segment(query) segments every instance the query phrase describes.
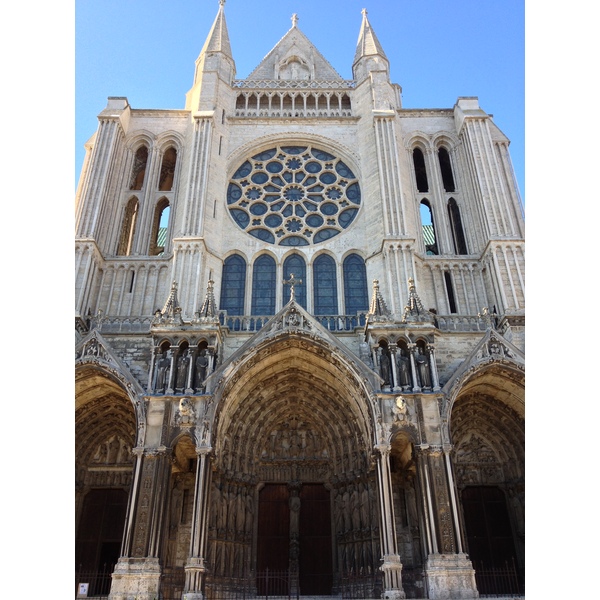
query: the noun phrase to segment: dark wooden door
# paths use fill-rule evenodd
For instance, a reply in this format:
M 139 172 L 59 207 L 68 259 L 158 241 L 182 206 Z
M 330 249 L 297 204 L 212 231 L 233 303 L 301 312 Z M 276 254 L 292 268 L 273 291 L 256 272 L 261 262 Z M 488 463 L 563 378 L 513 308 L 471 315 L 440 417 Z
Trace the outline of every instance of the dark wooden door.
M 299 542 L 300 546 L 299 565 L 299 583 L 301 595 L 330 595 L 332 588 L 332 551 L 330 494 L 323 484 L 303 484 L 300 493 L 301 504 L 299 524 Z
M 270 572 L 287 570 L 289 566 L 289 528 L 290 522 L 289 499 L 289 491 L 286 484 L 266 484 L 259 493 L 259 500 L 257 542 L 257 572 L 264 572 L 268 568 Z M 265 595 L 264 583 L 258 580 L 259 595 Z

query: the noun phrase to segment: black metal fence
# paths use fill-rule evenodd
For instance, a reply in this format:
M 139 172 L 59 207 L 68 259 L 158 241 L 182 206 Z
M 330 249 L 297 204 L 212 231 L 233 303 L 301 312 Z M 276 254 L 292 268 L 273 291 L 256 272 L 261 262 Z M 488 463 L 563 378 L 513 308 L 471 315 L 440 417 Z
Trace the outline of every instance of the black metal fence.
M 96 570 L 91 570 L 85 569 L 79 566 L 75 575 L 75 597 L 85 590 L 88 597 L 93 597 L 98 599 L 107 598 L 109 593 L 112 579 L 111 576 L 114 569 L 115 565 L 110 563 L 106 563 Z
M 506 561 L 503 566 L 489 566 L 481 561 L 474 564 L 476 584 L 481 597 L 510 596 L 518 597 L 524 595 L 524 573 L 518 568 L 513 559 L 510 563 Z

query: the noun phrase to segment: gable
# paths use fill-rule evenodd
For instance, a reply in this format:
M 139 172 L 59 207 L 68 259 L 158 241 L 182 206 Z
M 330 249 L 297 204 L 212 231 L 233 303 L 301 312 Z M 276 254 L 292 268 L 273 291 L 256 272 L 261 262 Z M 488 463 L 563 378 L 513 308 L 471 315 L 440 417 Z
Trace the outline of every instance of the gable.
M 249 80 L 314 81 L 343 81 L 340 75 L 335 71 L 331 65 L 300 30 L 294 25 L 267 55 L 248 77 Z

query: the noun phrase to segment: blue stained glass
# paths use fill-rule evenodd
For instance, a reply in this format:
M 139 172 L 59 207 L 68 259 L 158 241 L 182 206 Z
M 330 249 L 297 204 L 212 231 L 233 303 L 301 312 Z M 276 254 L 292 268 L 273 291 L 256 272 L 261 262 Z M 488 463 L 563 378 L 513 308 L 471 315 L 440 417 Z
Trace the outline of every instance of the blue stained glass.
M 246 269 L 246 263 L 244 259 L 238 255 L 234 255 L 229 257 L 224 261 L 222 275 L 220 301 L 219 305 L 222 310 L 226 310 L 229 315 L 244 315 L 244 309 Z
M 304 186 L 308 186 L 312 185 L 317 181 L 316 177 L 312 176 L 311 176 L 307 178 L 306 179 L 304 182 Z
M 293 177 L 292 173 L 285 171 L 282 175 L 283 179 L 288 183 L 292 183 L 293 181 Z
M 250 207 L 249 209 L 252 214 L 258 216 L 263 215 L 268 211 L 268 207 L 266 204 L 260 203 L 253 203 Z
M 262 195 L 262 191 L 256 188 L 251 188 L 246 191 L 246 197 L 251 200 L 255 200 L 259 198 Z
M 299 159 L 294 158 L 287 161 L 286 165 L 289 169 L 296 170 L 300 168 L 302 163 Z
M 293 214 L 293 210 L 292 206 L 288 205 L 287 205 L 282 212 L 283 216 L 288 217 L 292 215 Z
M 253 269 L 252 294 L 252 298 L 251 315 L 271 315 L 275 313 L 276 268 L 274 259 L 267 255 L 262 255 L 255 261 Z
M 304 201 L 303 203 L 302 201 L 303 206 L 309 211 L 317 211 L 318 209 L 317 205 L 312 202 L 308 201 Z
M 310 173 L 317 173 L 321 171 L 322 167 L 320 163 L 314 162 L 308 162 L 305 166 L 305 170 Z
M 236 184 L 230 183 L 228 187 L 227 196 L 227 203 L 230 204 L 236 203 L 242 196 L 242 190 Z
M 348 168 L 346 164 L 341 161 L 337 161 L 339 162 L 335 165 L 335 170 L 337 171 L 339 175 L 345 178 L 352 179 L 356 178 L 355 177 L 352 171 Z
M 273 234 L 269 230 L 260 228 L 262 229 L 255 229 L 248 231 L 251 235 L 259 239 L 268 243 L 275 243 L 275 238 Z
M 289 236 L 280 240 L 279 244 L 283 246 L 306 246 L 309 242 L 304 238 L 297 236 Z
M 262 189 L 267 192 L 279 192 L 280 190 L 280 188 L 273 185 L 267 185 Z
M 329 255 L 321 255 L 314 261 L 313 274 L 314 300 L 314 309 L 316 315 L 333 315 L 338 314 L 337 301 L 336 263 Z
M 339 189 L 336 188 L 332 188 L 328 190 L 326 194 L 329 199 L 334 200 L 339 199 L 342 195 Z
M 319 178 L 321 182 L 327 184 L 331 184 L 337 181 L 337 177 L 335 174 L 328 172 L 324 172 Z
M 339 232 L 338 230 L 330 228 L 326 228 L 317 232 L 314 237 L 315 243 L 325 241 L 337 235 Z
M 277 202 L 271 205 L 271 211 L 279 211 L 285 204 L 284 202 L 280 201 L 281 202 Z
M 283 269 L 284 282 L 290 279 L 290 275 L 293 273 L 296 280 L 301 280 L 303 283 L 295 283 L 295 298 L 296 302 L 306 309 L 306 265 L 304 260 L 299 254 L 293 254 L 284 260 Z M 286 304 L 290 297 L 290 290 L 289 285 L 283 285 L 283 303 Z
M 246 212 L 239 209 L 230 209 L 230 213 L 240 227 L 244 229 L 248 226 L 250 219 L 249 215 Z
M 271 214 L 266 217 L 265 216 L 264 223 L 269 227 L 270 227 L 274 228 L 280 226 L 283 221 L 282 217 L 279 215 L 275 214 Z
M 331 216 L 337 213 L 338 209 L 337 205 L 329 202 L 326 202 L 321 205 L 320 209 L 322 213 L 328 216 Z
M 316 195 L 309 195 L 308 198 L 314 202 L 319 203 L 324 199 L 320 196 Z
M 323 224 L 324 220 L 320 215 L 310 214 L 306 219 L 307 224 L 312 227 L 316 227 L 315 228 L 319 227 Z
M 356 204 L 360 204 L 361 200 L 360 189 L 357 183 L 354 183 L 347 188 L 346 193 L 347 198 L 351 201 Z
M 304 179 L 306 175 L 305 173 L 301 172 L 297 172 L 294 176 L 294 181 L 297 183 L 301 183 Z
M 283 169 L 283 165 L 279 162 L 273 161 L 274 162 L 269 162 L 266 166 L 266 170 L 271 173 L 279 173 Z
M 301 205 L 296 205 L 294 209 L 295 215 L 299 217 L 303 217 L 306 213 L 306 212 L 302 207 Z
M 368 310 L 368 294 L 365 261 L 357 254 L 351 254 L 345 259 L 343 264 L 344 280 L 345 310 L 345 314 L 350 315 L 354 315 L 359 311 Z
M 286 185 L 284 181 L 281 177 L 277 176 L 273 176 L 271 179 L 271 183 L 277 186 L 278 186 L 282 187 Z
M 282 147 L 281 149 L 282 151 L 288 153 L 286 154 L 297 155 L 301 154 L 308 148 L 304 147 L 292 146 L 288 146 L 286 147 Z
M 339 215 L 338 219 L 339 223 L 343 228 L 347 228 L 354 219 L 357 213 L 358 209 L 355 208 L 351 208 L 344 211 Z
M 270 159 L 276 154 L 277 150 L 276 148 L 262 152 L 252 157 L 254 160 L 261 161 L 269 160 Z
M 304 192 L 301 188 L 295 187 L 291 187 L 284 191 L 284 196 L 287 200 L 292 201 L 296 201 L 301 200 L 304 196 Z
M 248 176 L 252 170 L 252 166 L 249 161 L 247 161 L 243 163 L 243 164 L 235 173 L 233 176 L 233 179 L 239 179 L 244 178 Z
M 256 172 L 258 173 L 253 174 L 251 178 L 252 181 L 257 184 L 262 184 L 268 181 L 269 177 L 266 173 L 260 172 Z
M 325 188 L 319 184 L 310 188 L 309 192 L 314 193 L 322 192 Z
M 315 149 L 313 149 L 312 152 L 313 156 L 318 160 L 324 161 L 333 160 L 335 157 L 332 155 L 323 151 Z

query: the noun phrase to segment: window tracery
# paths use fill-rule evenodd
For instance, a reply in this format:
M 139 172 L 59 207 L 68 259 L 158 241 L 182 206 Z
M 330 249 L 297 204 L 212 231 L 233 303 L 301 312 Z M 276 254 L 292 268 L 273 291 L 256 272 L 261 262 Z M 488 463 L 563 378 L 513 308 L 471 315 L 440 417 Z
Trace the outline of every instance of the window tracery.
M 342 160 L 327 152 L 310 146 L 280 146 L 255 155 L 244 162 L 236 171 L 230 181 L 227 192 L 227 203 L 230 214 L 240 228 L 264 242 L 284 246 L 303 246 L 320 243 L 336 236 L 349 227 L 356 217 L 361 203 L 361 193 L 358 180 L 352 171 Z

